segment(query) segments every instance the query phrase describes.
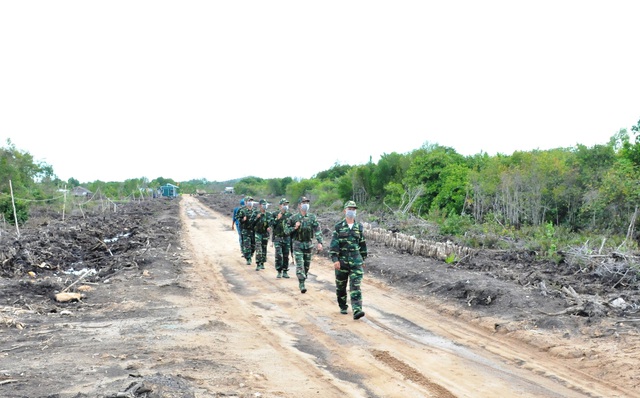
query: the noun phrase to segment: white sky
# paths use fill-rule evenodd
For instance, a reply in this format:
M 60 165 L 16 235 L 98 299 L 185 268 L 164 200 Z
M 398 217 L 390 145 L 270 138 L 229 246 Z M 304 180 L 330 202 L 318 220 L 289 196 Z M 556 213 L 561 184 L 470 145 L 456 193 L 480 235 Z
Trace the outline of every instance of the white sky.
M 427 143 L 449 146 L 466 156 L 483 152 L 510 154 L 514 151 L 604 144 L 621 128 L 629 129 L 640 120 L 639 1 L 321 1 L 22 1 L 0 0 L 0 148 L 9 137 L 16 147 L 51 165 L 60 179 L 76 178 L 82 182 L 165 177 L 180 181 L 201 178 L 221 182 L 250 175 L 266 178 L 295 177 L 307 178 L 338 163 L 356 165 L 392 152 L 407 153 Z

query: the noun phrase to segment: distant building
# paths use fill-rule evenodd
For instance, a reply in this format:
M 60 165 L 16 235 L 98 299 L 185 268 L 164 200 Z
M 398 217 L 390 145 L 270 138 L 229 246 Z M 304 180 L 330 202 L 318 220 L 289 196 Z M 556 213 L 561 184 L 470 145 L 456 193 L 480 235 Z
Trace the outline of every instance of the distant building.
M 92 192 L 84 187 L 78 186 L 76 187 L 74 187 L 71 191 L 72 196 L 85 197 L 92 195 Z
M 161 189 L 161 193 L 163 197 L 174 197 L 178 196 L 178 191 L 179 187 L 175 185 L 168 183 L 167 184 L 162 186 Z
M 234 192 L 234 188 L 232 187 L 225 187 L 224 193 L 231 194 L 235 193 Z

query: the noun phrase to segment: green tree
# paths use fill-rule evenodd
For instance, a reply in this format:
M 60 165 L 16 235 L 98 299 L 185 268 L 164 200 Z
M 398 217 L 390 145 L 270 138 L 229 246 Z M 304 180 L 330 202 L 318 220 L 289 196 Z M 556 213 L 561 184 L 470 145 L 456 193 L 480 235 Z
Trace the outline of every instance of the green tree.
M 441 210 L 448 214 L 452 214 L 461 215 L 464 207 L 467 191 L 467 187 L 469 183 L 469 170 L 467 166 L 462 164 L 449 164 L 443 168 L 440 174 L 440 187 L 431 204 L 432 210 Z
M 342 211 L 342 206 L 345 201 L 339 196 L 337 186 L 336 188 L 337 182 L 333 180 L 325 180 L 317 182 L 319 183 L 313 188 L 312 195 L 316 197 L 314 207 L 332 208 L 338 211 Z
M 322 171 L 316 174 L 315 177 L 320 180 L 334 180 L 343 176 L 354 166 L 345 165 L 341 165 L 336 162 L 330 169 Z
M 640 175 L 639 168 L 634 164 L 632 160 L 626 157 L 620 157 L 614 165 L 605 176 L 598 190 L 597 195 L 593 200 L 584 206 L 583 211 L 588 213 L 593 219 L 593 227 L 600 230 L 608 231 L 620 234 L 625 234 L 631 219 L 635 213 L 637 205 L 640 201 Z
M 293 179 L 290 177 L 286 177 L 284 178 L 276 178 L 267 180 L 267 194 L 273 196 L 284 196 L 286 193 L 287 186 L 293 182 Z
M 499 154 L 491 158 L 485 154 L 471 157 L 467 161 L 470 165 L 470 169 L 468 177 L 469 181 L 467 188 L 467 199 L 465 203 L 465 209 L 470 212 L 476 222 L 481 223 L 488 214 L 494 214 L 494 201 L 496 197 L 500 183 L 500 177 L 505 168 L 505 155 Z
M 18 225 L 23 225 L 28 219 L 29 207 L 26 201 L 21 199 L 15 199 L 13 203 L 11 197 L 12 196 L 4 194 L 0 194 L 0 214 L 9 224 L 14 225 L 17 218 Z M 14 215 L 14 203 L 15 205 L 15 218 Z
M 396 183 L 402 181 L 411 163 L 411 158 L 407 155 L 399 154 L 395 152 L 388 154 L 383 154 L 371 174 L 370 193 L 371 196 L 377 199 L 383 198 L 385 194 L 387 184 L 394 182 Z
M 351 178 L 352 190 L 352 197 L 341 198 L 346 201 L 352 199 L 361 204 L 366 204 L 369 200 L 371 196 L 372 186 L 372 177 L 375 166 L 371 163 L 367 163 L 369 164 L 357 166 L 351 169 L 349 173 Z
M 0 192 L 9 194 L 12 187 L 15 196 L 26 199 L 43 198 L 43 190 L 46 184 L 53 185 L 52 181 L 54 177 L 53 168 L 49 165 L 43 162 L 38 162 L 34 160 L 31 154 L 25 151 L 18 150 L 9 138 L 6 143 L 6 147 L 0 148 Z M 8 182 L 11 181 L 11 187 Z
M 167 184 L 178 185 L 176 181 L 170 178 L 158 177 L 148 183 L 151 187 L 158 188 L 162 186 Z
M 457 164 L 463 165 L 466 162 L 464 157 L 451 148 L 437 145 L 427 145 L 420 149 L 413 159 L 403 182 L 408 188 L 419 186 L 423 186 L 425 190 L 423 195 L 416 201 L 413 209 L 419 213 L 430 209 L 434 200 L 438 195 L 441 189 L 444 181 L 441 177 L 441 173 L 449 166 Z
M 564 217 L 566 225 L 573 230 L 584 228 L 594 228 L 598 222 L 595 211 L 600 205 L 593 205 L 599 201 L 600 189 L 602 182 L 617 161 L 616 147 L 620 145 L 626 134 L 626 130 L 621 130 L 617 136 L 612 137 L 608 144 L 589 147 L 582 145 L 577 145 L 574 151 L 574 155 L 569 161 L 569 166 L 572 170 L 559 189 L 564 189 L 564 199 L 567 205 L 567 211 Z
M 309 197 L 318 183 L 320 181 L 316 179 L 304 179 L 299 181 L 288 184 L 286 196 L 288 197 L 292 204 L 296 205 L 300 197 L 305 196 Z M 316 199 L 310 197 L 311 200 Z
M 627 138 L 623 137 L 622 142 L 621 155 L 629 160 L 636 166 L 640 166 L 640 119 L 637 124 L 631 127 L 631 129 L 634 135 L 634 141 L 633 143 Z
M 70 177 L 67 181 L 67 188 L 70 189 L 75 187 L 80 186 L 80 182 L 76 179 L 72 177 Z
M 234 185 L 234 190 L 236 194 L 247 195 L 257 197 L 257 196 L 266 194 L 267 190 L 267 181 L 261 178 L 253 176 L 243 178 Z
M 344 200 L 350 199 L 354 197 L 354 193 L 352 180 L 353 178 L 351 169 L 348 173 L 336 179 L 336 185 L 335 189 L 336 189 L 339 197 Z

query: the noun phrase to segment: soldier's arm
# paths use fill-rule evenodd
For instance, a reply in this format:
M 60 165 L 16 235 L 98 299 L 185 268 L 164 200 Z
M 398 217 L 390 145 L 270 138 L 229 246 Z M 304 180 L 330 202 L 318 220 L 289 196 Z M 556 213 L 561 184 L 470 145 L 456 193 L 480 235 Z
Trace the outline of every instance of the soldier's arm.
M 359 226 L 360 230 L 360 234 L 359 249 L 361 256 L 363 258 L 363 262 L 367 257 L 368 253 L 365 236 L 364 235 L 364 229 L 362 224 L 360 222 Z
M 318 243 L 319 244 L 323 244 L 323 237 L 321 229 L 319 224 L 317 220 L 318 219 L 314 217 L 314 227 L 315 237 Z

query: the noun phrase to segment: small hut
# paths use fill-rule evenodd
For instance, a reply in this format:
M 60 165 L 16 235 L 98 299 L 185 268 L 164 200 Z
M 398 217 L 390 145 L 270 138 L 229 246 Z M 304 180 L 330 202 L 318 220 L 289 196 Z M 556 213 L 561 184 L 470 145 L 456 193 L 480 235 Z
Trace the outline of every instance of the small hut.
M 169 183 L 166 184 L 161 187 L 162 196 L 165 197 L 174 197 L 178 196 L 178 191 L 179 187 Z
M 74 196 L 81 197 L 86 197 L 92 195 L 92 192 L 86 188 L 80 186 L 76 186 L 71 190 L 71 194 Z

